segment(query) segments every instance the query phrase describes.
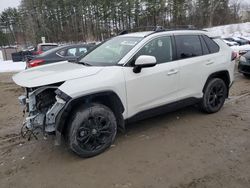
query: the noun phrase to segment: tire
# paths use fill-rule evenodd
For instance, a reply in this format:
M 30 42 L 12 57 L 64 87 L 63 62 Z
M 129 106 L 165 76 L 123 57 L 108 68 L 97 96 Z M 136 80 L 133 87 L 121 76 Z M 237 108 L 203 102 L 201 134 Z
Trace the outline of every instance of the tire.
M 110 147 L 114 140 L 117 132 L 117 124 L 115 116 L 113 112 L 107 107 L 101 104 L 92 103 L 88 105 L 79 107 L 73 114 L 69 122 L 67 142 L 70 149 L 75 153 L 81 157 L 86 158 L 95 156 L 103 152 Z
M 227 88 L 225 83 L 222 79 L 218 78 L 212 78 L 208 83 L 205 88 L 204 93 L 201 104 L 201 110 L 207 113 L 213 113 L 217 112 L 221 109 L 224 104 L 226 97 L 227 99 L 228 88 Z

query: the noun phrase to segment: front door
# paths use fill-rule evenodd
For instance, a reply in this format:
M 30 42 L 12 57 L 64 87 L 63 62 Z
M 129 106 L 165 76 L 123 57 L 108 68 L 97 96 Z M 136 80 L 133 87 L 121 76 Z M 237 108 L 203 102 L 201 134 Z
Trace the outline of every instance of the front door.
M 152 40 L 145 45 L 135 56 L 134 59 L 135 59 L 141 55 L 147 55 L 154 56 L 157 61 L 157 65 L 153 67 L 147 68 L 143 68 L 140 73 L 133 73 L 133 67 L 124 67 L 124 72 L 126 84 L 127 93 L 128 113 L 128 118 L 140 112 L 173 102 L 178 100 L 178 96 L 179 74 L 179 69 L 178 62 L 173 61 L 173 51 L 172 44 L 170 36 L 163 36 Z

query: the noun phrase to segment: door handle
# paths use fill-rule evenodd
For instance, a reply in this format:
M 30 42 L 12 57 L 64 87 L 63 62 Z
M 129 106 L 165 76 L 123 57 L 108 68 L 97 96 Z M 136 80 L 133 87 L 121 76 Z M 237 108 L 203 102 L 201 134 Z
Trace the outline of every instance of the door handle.
M 206 63 L 206 65 L 210 65 L 214 64 L 214 61 L 210 60 Z
M 168 76 L 173 75 L 178 73 L 179 71 L 175 69 L 170 70 L 167 74 Z

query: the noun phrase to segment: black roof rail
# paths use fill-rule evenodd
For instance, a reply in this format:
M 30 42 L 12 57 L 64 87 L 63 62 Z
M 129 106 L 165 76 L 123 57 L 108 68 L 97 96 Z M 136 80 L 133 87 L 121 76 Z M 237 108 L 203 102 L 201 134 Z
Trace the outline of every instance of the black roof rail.
M 162 26 L 153 26 L 137 27 L 132 29 L 126 30 L 124 30 L 117 35 L 122 35 L 127 34 L 132 31 L 136 32 L 137 29 L 137 31 L 139 30 L 148 31 L 152 31 L 152 33 L 151 33 L 146 36 L 144 37 L 146 37 L 155 33 L 160 32 L 166 31 L 183 30 L 196 30 L 207 31 L 196 27 L 193 25 L 175 25 L 177 26 L 172 26 L 165 28 Z
M 118 35 L 122 35 L 127 34 L 130 32 L 134 31 L 134 32 L 142 30 L 143 31 L 149 31 L 156 32 L 165 31 L 166 29 L 164 27 L 160 26 L 147 26 L 143 27 L 134 27 L 136 28 L 121 31 Z
M 207 30 L 200 28 L 196 27 L 193 25 L 177 25 L 175 26 L 171 26 L 167 28 L 168 31 L 179 30 L 196 30 L 207 31 Z
M 122 35 L 130 33 L 127 31 L 129 30 L 125 30 L 121 31 L 118 35 Z
M 164 27 L 160 26 L 156 26 L 154 30 L 155 32 L 159 32 L 166 31 L 166 29 Z

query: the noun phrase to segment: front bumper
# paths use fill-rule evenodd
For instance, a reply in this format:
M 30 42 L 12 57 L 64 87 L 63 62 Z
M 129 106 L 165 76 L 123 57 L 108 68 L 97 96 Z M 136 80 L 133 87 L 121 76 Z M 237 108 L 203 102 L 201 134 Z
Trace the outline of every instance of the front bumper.
M 36 96 L 42 92 L 47 89 L 52 89 L 48 87 L 45 88 L 41 88 L 37 89 L 34 91 L 29 93 L 28 92 L 26 96 L 23 95 L 18 98 L 20 104 L 24 107 L 26 112 L 27 112 L 27 116 L 24 121 L 25 127 L 29 130 L 36 130 L 40 129 L 41 130 L 45 133 L 51 133 L 56 131 L 56 118 L 61 110 L 62 110 L 66 103 L 64 100 L 57 96 L 55 98 L 55 102 L 49 106 L 44 110 L 41 111 L 36 108 L 38 100 L 37 102 Z

